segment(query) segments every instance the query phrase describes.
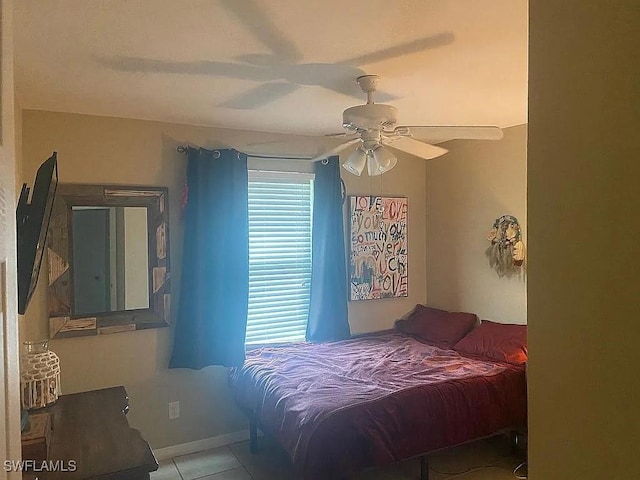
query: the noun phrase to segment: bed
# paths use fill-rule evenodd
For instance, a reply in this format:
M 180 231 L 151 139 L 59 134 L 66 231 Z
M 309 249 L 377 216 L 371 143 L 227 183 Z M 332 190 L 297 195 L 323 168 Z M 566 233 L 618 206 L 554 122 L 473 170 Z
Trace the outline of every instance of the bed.
M 252 442 L 255 447 L 255 428 L 259 427 L 265 434 L 275 437 L 291 458 L 294 468 L 308 480 L 344 478 L 367 467 L 380 466 L 519 427 L 526 423 L 526 389 L 525 366 L 480 356 L 473 351 L 469 354 L 440 346 L 396 329 L 343 341 L 320 344 L 305 343 L 257 349 L 249 352 L 242 368 L 232 371 L 230 379 L 237 403 L 249 416 L 252 427 Z M 422 456 L 422 477 L 427 479 L 426 457 Z

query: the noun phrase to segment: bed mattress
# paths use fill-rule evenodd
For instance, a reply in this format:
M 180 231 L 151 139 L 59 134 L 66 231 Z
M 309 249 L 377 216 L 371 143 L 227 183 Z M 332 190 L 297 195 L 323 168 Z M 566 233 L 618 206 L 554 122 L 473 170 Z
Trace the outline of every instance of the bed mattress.
M 526 424 L 526 383 L 524 367 L 477 358 L 471 358 L 427 344 L 407 335 L 394 331 L 337 342 L 318 344 L 297 344 L 259 349 L 248 352 L 244 366 L 231 372 L 230 379 L 239 405 L 252 412 L 265 433 L 274 436 L 289 454 L 295 468 L 308 479 L 333 478 L 350 474 L 369 466 L 379 466 L 490 435 L 505 429 Z

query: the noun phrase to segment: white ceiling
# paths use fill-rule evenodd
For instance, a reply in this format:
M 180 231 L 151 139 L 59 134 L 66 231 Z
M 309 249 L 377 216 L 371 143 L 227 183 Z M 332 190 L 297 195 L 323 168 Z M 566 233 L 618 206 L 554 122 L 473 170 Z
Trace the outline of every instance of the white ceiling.
M 389 95 L 381 99 L 398 107 L 400 124 L 421 125 L 495 125 L 506 127 L 527 122 L 527 0 L 155 0 L 23 0 L 16 3 L 16 84 L 22 108 L 113 116 L 271 132 L 321 134 L 340 131 L 342 109 L 365 101 L 354 79 L 361 73 L 382 75 L 380 88 Z

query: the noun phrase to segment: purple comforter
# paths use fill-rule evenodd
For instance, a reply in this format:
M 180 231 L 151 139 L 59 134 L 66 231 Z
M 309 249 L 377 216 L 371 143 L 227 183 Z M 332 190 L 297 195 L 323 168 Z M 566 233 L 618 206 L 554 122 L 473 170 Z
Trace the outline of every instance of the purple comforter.
M 440 349 L 395 332 L 324 344 L 297 344 L 249 351 L 244 367 L 232 372 L 231 379 L 239 405 L 255 413 L 262 431 L 275 436 L 289 454 L 295 467 L 309 478 L 332 478 L 351 473 L 367 466 L 380 465 L 488 435 L 526 421 L 526 389 L 523 367 L 463 357 L 454 351 Z

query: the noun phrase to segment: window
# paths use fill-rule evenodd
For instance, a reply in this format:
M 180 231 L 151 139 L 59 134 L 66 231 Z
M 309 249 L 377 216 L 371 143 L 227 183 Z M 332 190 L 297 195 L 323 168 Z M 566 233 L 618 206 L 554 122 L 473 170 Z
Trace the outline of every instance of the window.
M 249 299 L 246 344 L 303 341 L 305 337 L 310 295 L 311 265 L 311 246 L 313 175 L 297 173 L 257 172 L 250 170 L 248 191 L 249 199 Z

